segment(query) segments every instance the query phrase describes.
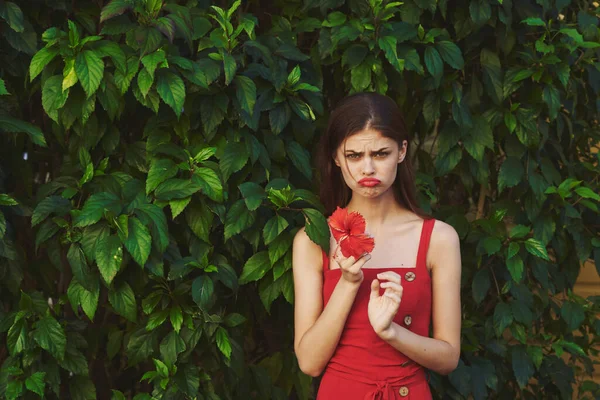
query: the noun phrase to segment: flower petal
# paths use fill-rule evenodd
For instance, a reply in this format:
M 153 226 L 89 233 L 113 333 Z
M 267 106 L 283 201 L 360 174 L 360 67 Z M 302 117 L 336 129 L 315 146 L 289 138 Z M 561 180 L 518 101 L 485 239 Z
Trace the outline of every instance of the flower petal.
M 336 241 L 339 242 L 341 238 L 349 233 L 346 228 L 346 221 L 348 213 L 347 210 L 348 209 L 337 207 L 337 209 L 333 212 L 328 221 L 330 227 L 333 235 Z
M 346 218 L 346 228 L 349 232 L 350 235 L 360 235 L 365 233 L 366 226 L 366 222 L 364 218 L 360 213 L 356 212 L 350 212 Z
M 373 238 L 365 234 L 360 235 L 350 235 L 344 242 L 344 246 L 342 246 L 342 252 L 346 257 L 353 256 L 357 259 L 365 253 L 369 253 L 373 251 L 375 243 Z M 344 253 L 344 249 L 350 255 L 346 256 Z

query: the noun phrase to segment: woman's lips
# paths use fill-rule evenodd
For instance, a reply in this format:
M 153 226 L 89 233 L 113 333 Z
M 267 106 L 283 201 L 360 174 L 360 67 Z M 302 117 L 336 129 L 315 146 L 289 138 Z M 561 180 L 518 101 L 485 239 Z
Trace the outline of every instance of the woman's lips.
M 377 179 L 373 178 L 364 178 L 358 182 L 360 185 L 368 187 L 373 187 L 381 183 L 381 181 Z

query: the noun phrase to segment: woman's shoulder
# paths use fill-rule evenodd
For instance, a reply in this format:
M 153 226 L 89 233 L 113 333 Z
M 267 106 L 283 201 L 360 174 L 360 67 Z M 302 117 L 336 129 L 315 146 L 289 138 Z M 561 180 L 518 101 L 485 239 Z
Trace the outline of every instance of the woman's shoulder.
M 298 252 L 296 251 L 307 252 L 307 254 L 321 254 L 322 250 L 320 246 L 311 240 L 306 231 L 305 227 L 301 227 L 295 235 L 293 242 L 293 251 Z
M 443 221 L 437 219 L 431 218 L 435 221 L 434 224 L 431 237 L 431 242 L 438 242 L 452 244 L 450 245 L 458 244 L 459 240 L 458 234 L 453 226 Z

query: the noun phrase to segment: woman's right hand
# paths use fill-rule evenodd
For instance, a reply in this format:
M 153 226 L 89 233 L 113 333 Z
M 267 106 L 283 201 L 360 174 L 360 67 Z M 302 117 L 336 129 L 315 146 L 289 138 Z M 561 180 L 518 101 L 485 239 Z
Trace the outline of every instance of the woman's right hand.
M 341 270 L 342 278 L 349 283 L 360 284 L 364 278 L 362 268 L 365 264 L 365 263 L 371 259 L 371 255 L 367 253 L 365 254 L 357 260 L 352 256 L 347 258 L 343 256 L 339 247 L 337 247 L 333 259 L 338 265 Z

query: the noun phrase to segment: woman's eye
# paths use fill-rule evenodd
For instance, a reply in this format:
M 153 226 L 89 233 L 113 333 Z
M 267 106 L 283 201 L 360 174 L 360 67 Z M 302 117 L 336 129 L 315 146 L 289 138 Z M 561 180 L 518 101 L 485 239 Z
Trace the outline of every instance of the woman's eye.
M 375 154 L 376 157 L 380 158 L 384 158 L 390 153 L 386 152 L 379 152 Z
M 345 156 L 349 159 L 357 159 L 359 158 L 359 154 L 358 154 L 352 153 L 354 154 L 348 154 Z

